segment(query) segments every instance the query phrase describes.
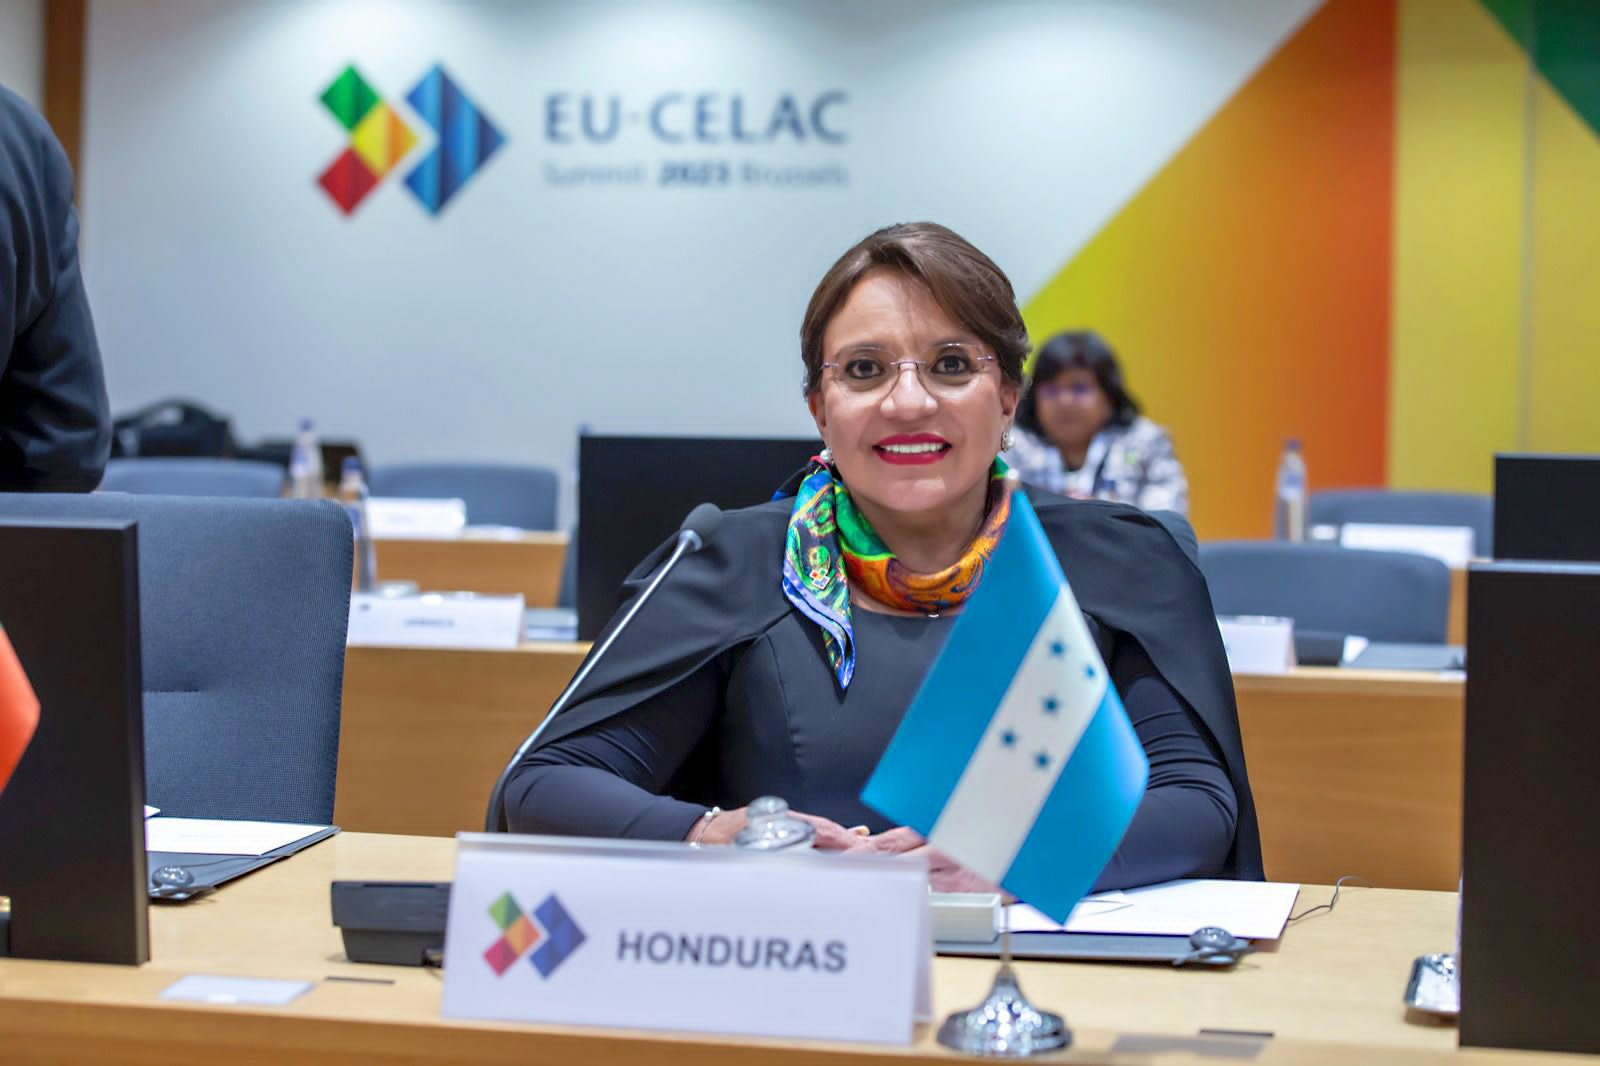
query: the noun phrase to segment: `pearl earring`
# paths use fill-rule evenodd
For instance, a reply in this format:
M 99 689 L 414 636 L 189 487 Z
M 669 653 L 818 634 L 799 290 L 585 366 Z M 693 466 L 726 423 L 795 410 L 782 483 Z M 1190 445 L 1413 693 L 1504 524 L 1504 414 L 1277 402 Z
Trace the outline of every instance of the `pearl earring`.
M 819 453 L 817 458 L 825 465 L 833 465 L 834 457 L 830 448 L 824 447 Z
M 1011 427 L 1007 426 L 1003 431 L 1001 439 L 1001 451 L 1008 451 L 1013 447 L 1014 441 Z

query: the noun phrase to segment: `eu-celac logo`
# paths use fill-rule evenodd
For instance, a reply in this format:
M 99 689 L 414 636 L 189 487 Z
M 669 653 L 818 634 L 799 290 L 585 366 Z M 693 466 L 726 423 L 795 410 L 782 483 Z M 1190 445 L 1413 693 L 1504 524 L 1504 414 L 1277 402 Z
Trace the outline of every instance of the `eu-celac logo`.
M 428 212 L 436 216 L 505 142 L 505 137 L 439 65 L 434 65 L 404 97 L 413 112 L 434 132 L 435 144 L 405 175 L 405 185 Z M 343 213 L 349 215 L 418 145 L 418 134 L 400 112 L 386 102 L 353 65 L 346 67 L 320 96 L 322 104 L 348 132 L 349 144 L 319 176 L 318 183 Z
M 553 893 L 532 911 L 537 924 L 523 912 L 512 895 L 507 891 L 490 905 L 488 913 L 502 933 L 484 952 L 485 960 L 497 976 L 501 976 L 532 948 L 531 963 L 543 978 L 548 978 L 585 941 L 585 935 Z

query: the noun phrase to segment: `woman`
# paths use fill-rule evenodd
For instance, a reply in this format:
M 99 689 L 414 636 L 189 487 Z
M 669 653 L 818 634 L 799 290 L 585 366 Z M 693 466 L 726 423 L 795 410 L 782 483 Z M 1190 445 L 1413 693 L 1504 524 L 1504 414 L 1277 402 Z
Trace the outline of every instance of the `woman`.
M 858 797 L 1007 521 L 1013 484 L 996 460 L 1016 409 L 1028 339 L 1008 280 L 986 256 L 944 227 L 921 222 L 880 229 L 843 255 L 817 286 L 801 327 L 806 397 L 826 448 L 779 500 L 729 513 L 704 549 L 684 557 L 511 777 L 506 792 L 510 827 L 517 831 L 726 843 L 745 823 L 743 804 L 764 793 L 781 795 L 817 829 L 818 847 L 923 852 L 937 888 L 977 887 L 975 877 L 863 805 Z M 1261 877 L 1258 841 L 1226 663 L 1202 577 L 1163 528 L 1134 508 L 1035 494 L 1034 507 L 1064 564 L 1152 766 L 1146 796 L 1100 886 L 1105 889 L 1189 876 Z M 641 564 L 627 584 L 635 596 L 670 549 L 666 544 Z
M 1125 387 L 1117 360 L 1103 339 L 1091 331 L 1058 333 L 1037 352 L 1031 386 L 1018 408 L 1016 439 L 1004 458 L 1028 484 L 1076 497 L 1116 500 L 1147 510 L 1187 511 L 1187 483 L 1168 432 L 1140 414 L 1139 405 Z

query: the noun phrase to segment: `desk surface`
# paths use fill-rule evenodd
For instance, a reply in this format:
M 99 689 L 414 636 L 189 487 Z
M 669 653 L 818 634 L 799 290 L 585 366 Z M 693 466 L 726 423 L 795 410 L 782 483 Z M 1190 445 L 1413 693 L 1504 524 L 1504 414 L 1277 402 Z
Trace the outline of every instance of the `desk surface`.
M 951 1061 L 923 1025 L 912 1048 L 884 1048 L 455 1021 L 439 1017 L 441 978 L 436 970 L 348 964 L 329 916 L 329 881 L 336 879 L 449 879 L 455 846 L 449 839 L 343 834 L 191 904 L 151 908 L 152 963 L 140 968 L 0 960 L 0 1031 L 5 1031 L 5 1061 L 89 1059 L 164 1063 L 296 1061 L 301 1064 L 400 1061 L 651 1063 L 834 1063 L 854 1060 Z M 1038 1003 L 1064 1012 L 1078 1037 L 1073 1061 L 1102 1061 L 1119 1033 L 1192 1035 L 1201 1027 L 1275 1032 L 1259 1062 L 1392 1062 L 1555 1063 L 1565 1057 L 1497 1052 L 1458 1053 L 1453 1026 L 1408 1021 L 1400 999 L 1412 956 L 1450 946 L 1457 907 L 1454 894 L 1346 888 L 1336 909 L 1296 922 L 1275 950 L 1249 957 L 1233 971 L 1183 970 L 1157 966 L 1021 962 L 1017 968 L 1024 988 Z M 192 972 L 314 981 L 312 991 L 284 1008 L 250 1008 L 161 1003 L 157 994 L 177 977 Z M 935 1016 L 979 1001 L 993 973 L 992 962 L 940 958 L 935 965 Z M 1300 906 L 1326 900 L 1328 889 L 1307 887 Z

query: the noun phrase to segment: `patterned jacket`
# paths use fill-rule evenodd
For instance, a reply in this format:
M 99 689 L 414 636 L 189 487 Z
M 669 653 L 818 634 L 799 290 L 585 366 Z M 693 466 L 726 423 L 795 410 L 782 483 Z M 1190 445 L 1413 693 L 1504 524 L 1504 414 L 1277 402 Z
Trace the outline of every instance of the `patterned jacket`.
M 1168 510 L 1187 514 L 1187 481 L 1167 430 L 1139 415 L 1130 426 L 1106 426 L 1091 443 L 1085 463 L 1078 471 L 1066 470 L 1057 447 L 1019 427 L 1014 429 L 1014 446 L 1001 456 L 1015 470 L 1023 481 L 1056 493 L 1126 502 L 1147 510 Z

